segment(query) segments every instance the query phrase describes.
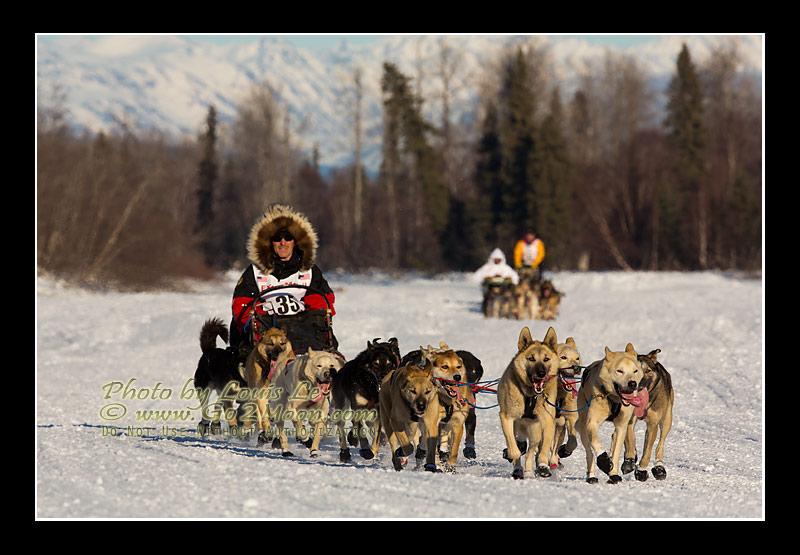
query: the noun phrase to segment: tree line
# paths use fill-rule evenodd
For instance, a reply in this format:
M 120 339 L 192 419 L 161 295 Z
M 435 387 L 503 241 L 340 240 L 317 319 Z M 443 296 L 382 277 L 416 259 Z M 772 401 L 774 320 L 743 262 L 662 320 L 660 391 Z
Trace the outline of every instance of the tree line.
M 655 90 L 634 58 L 608 53 L 602 62 L 586 67 L 574 92 L 564 94 L 546 48 L 534 41 L 503 52 L 477 76 L 468 77 L 481 85 L 474 123 L 453 120 L 451 104 L 461 67 L 459 53 L 443 43 L 434 65 L 414 78 L 387 61 L 382 66 L 381 166 L 376 176 L 367 173 L 361 162 L 364 141 L 362 72 L 353 67 L 343 100 L 352 128 L 344 130 L 353 151 L 353 164 L 323 174 L 316 155 L 302 155 L 286 109 L 268 84 L 253 87 L 231 123 L 222 124 L 211 105 L 196 140 L 169 141 L 156 131 L 136 133 L 120 119 L 116 133 L 73 132 L 56 89 L 50 102 L 40 102 L 37 136 L 37 267 L 84 282 L 140 287 L 161 286 L 181 276 L 202 277 L 246 264 L 246 239 L 251 226 L 270 202 L 288 202 L 310 217 L 320 236 L 319 264 L 324 268 L 367 269 L 474 270 L 495 246 L 510 254 L 514 243 L 529 227 L 547 244 L 546 268 L 651 270 L 760 269 L 762 252 L 762 99 L 756 78 L 743 72 L 735 41 L 714 51 L 700 67 L 685 45 L 676 59 L 675 70 L 664 90 Z M 436 121 L 424 117 L 426 103 L 439 107 Z

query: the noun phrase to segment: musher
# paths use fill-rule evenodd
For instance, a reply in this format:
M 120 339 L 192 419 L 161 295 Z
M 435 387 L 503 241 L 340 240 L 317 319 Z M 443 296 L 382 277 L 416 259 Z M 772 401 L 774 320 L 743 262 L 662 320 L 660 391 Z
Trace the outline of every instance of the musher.
M 336 352 L 338 344 L 331 327 L 335 297 L 321 270 L 314 262 L 318 243 L 316 232 L 306 217 L 287 205 L 273 204 L 251 229 L 247 246 L 251 263 L 241 276 L 233 292 L 230 346 L 240 348 L 240 352 L 248 352 L 251 348 L 251 328 L 254 318 L 258 318 L 258 327 L 284 327 L 296 354 L 302 354 L 310 348 Z M 271 289 L 286 285 L 299 285 L 309 287 L 283 288 L 263 295 L 255 307 L 255 313 L 250 309 L 255 297 Z

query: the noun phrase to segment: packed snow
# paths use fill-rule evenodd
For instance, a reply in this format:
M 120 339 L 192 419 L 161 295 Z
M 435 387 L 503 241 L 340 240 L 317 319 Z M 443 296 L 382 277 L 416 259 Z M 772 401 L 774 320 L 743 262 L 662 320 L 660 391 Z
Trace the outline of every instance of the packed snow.
M 498 379 L 514 355 L 520 330 L 526 325 L 539 340 L 552 325 L 561 341 L 573 336 L 586 365 L 603 357 L 605 346 L 621 351 L 629 341 L 641 354 L 660 347 L 659 360 L 671 374 L 675 390 L 674 422 L 665 449 L 666 480 L 638 482 L 628 473 L 620 484 L 588 483 L 582 444 L 550 478 L 511 479 L 512 465 L 501 457 L 505 444 L 500 427 L 496 395 L 489 392 L 477 396 L 476 460 L 459 457 L 456 473 L 430 473 L 414 467 L 413 457 L 404 471 L 393 470 L 388 445 L 372 460 L 363 460 L 354 449 L 352 463 L 339 463 L 337 438 L 324 438 L 318 459 L 298 445 L 294 458 L 285 458 L 276 450 L 234 436 L 198 437 L 196 399 L 187 397 L 200 353 L 198 337 L 202 323 L 213 315 L 229 320 L 231 293 L 238 276 L 235 272 L 214 283 L 190 284 L 181 292 L 124 293 L 76 289 L 48 277 L 37 277 L 36 442 L 36 518 L 101 518 L 194 519 L 201 518 L 430 519 L 763 519 L 765 514 L 764 419 L 764 281 L 725 273 L 565 272 L 547 274 L 565 295 L 555 321 L 487 319 L 480 313 L 480 291 L 467 273 L 437 276 L 329 273 L 328 279 L 336 294 L 334 329 L 344 356 L 352 359 L 374 338 L 398 337 L 402 353 L 443 341 L 453 348 L 470 350 L 483 362 L 485 382 Z M 601 425 L 604 445 L 610 446 L 612 425 Z M 637 445 L 641 451 L 644 425 L 638 424 Z

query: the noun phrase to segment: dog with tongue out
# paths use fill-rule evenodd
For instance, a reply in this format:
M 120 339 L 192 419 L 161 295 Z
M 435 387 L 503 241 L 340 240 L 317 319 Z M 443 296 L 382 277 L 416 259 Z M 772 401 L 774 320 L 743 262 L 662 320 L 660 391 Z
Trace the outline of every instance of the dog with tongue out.
M 619 461 L 621 455 L 627 427 L 637 412 L 640 414 L 647 409 L 647 393 L 639 390 L 639 385 L 644 374 L 632 343 L 628 343 L 624 351 L 616 352 L 606 347 L 604 358 L 589 365 L 584 373 L 578 396 L 578 407 L 587 407 L 580 412 L 577 425 L 580 438 L 586 452 L 587 468 L 586 482 L 596 483 L 595 465 L 609 476 L 609 483 L 618 483 L 621 479 Z M 599 426 L 606 421 L 610 421 L 615 426 L 612 437 L 611 454 L 605 450 L 599 435 Z

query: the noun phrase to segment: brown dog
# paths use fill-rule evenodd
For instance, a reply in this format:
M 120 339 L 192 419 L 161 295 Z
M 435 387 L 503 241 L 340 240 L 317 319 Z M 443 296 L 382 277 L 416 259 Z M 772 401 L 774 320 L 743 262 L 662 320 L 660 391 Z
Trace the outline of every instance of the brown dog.
M 408 456 L 415 450 L 410 439 L 417 438 L 419 423 L 422 422 L 427 440 L 427 453 L 425 471 L 439 472 L 435 464 L 436 448 L 438 441 L 439 411 L 438 390 L 433 373 L 433 364 L 428 358 L 418 363 L 411 362 L 393 371 L 384 378 L 379 392 L 381 424 L 392 450 L 392 460 L 395 470 L 399 471 L 404 468 Z
M 514 287 L 514 294 L 516 301 L 516 309 L 515 314 L 517 319 L 529 319 L 527 320 L 539 319 L 540 309 L 540 305 L 538 301 L 536 291 L 529 280 L 521 280 L 519 284 Z
M 571 455 L 578 443 L 576 425 L 578 418 L 578 386 L 582 365 L 581 357 L 573 338 L 569 337 L 564 344 L 558 344 L 557 352 L 559 359 L 559 366 L 556 420 L 555 440 L 553 444 L 553 455 L 551 459 L 551 467 L 559 465 L 559 457 L 565 458 Z M 567 442 L 563 443 L 565 437 L 567 437 Z
M 524 473 L 532 471 L 534 455 L 537 459 L 536 474 L 542 477 L 551 476 L 549 462 L 555 430 L 555 408 L 553 404 L 557 395 L 557 376 L 559 368 L 559 359 L 557 353 L 557 338 L 553 327 L 549 328 L 543 342 L 532 340 L 529 328 L 525 327 L 521 330 L 518 341 L 518 351 L 507 367 L 498 385 L 497 396 L 500 408 L 500 419 L 507 446 L 505 457 L 512 462 L 514 469 L 512 475 L 515 479 L 524 479 Z M 524 472 L 521 464 L 522 453 L 517 439 L 529 441 Z
M 471 389 L 466 385 L 461 385 L 465 377 L 466 369 L 460 356 L 445 343 L 441 341 L 439 349 L 434 349 L 429 345 L 428 350 L 422 350 L 423 356 L 431 360 L 433 367 L 433 374 L 438 386 L 439 414 L 439 439 L 438 454 L 448 472 L 454 471 L 458 456 L 458 451 L 464 432 L 465 423 L 471 408 L 468 403 L 471 398 Z M 424 450 L 417 449 L 417 459 L 427 456 Z
M 253 412 L 257 415 L 258 445 L 263 445 L 269 441 L 267 432 L 270 428 L 268 413 L 268 402 L 276 395 L 271 386 L 273 376 L 282 371 L 295 356 L 291 343 L 283 329 L 275 328 L 269 328 L 262 335 L 247 357 L 243 370 L 242 376 L 245 380 L 249 389 L 250 417 Z M 255 412 L 252 404 L 255 400 Z
M 548 280 L 541 282 L 539 289 L 539 318 L 547 320 L 555 319 L 558 314 L 561 299 L 565 294 L 555 289 L 551 281 Z
M 625 461 L 622 468 L 624 472 L 632 470 L 636 460 L 634 427 L 637 420 L 644 420 L 646 427 L 641 461 L 635 471 L 635 478 L 639 481 L 647 481 L 647 469 L 659 429 L 660 435 L 656 450 L 656 459 L 651 472 L 657 480 L 664 480 L 667 474 L 663 461 L 665 440 L 671 428 L 674 399 L 674 392 L 670 374 L 657 359 L 660 349 L 656 349 L 645 355 L 638 355 L 637 359 L 642 365 L 644 376 L 639 385 L 640 395 L 646 395 L 648 401 L 634 410 L 634 417 L 628 425 L 625 442 Z
M 587 469 L 586 480 L 590 483 L 596 483 L 595 462 L 600 469 L 609 476 L 609 483 L 619 483 L 622 479 L 619 472 L 619 461 L 628 425 L 634 417 L 634 409 L 643 399 L 638 393 L 638 387 L 643 375 L 634 347 L 628 342 L 625 351 L 615 353 L 606 346 L 604 358 L 589 365 L 584 372 L 578 396 L 578 406 L 589 406 L 579 413 L 578 424 L 579 435 L 586 452 Z M 599 425 L 606 421 L 612 422 L 615 429 L 612 436 L 611 455 L 605 450 L 599 436 Z M 593 452 L 597 454 L 596 461 Z

